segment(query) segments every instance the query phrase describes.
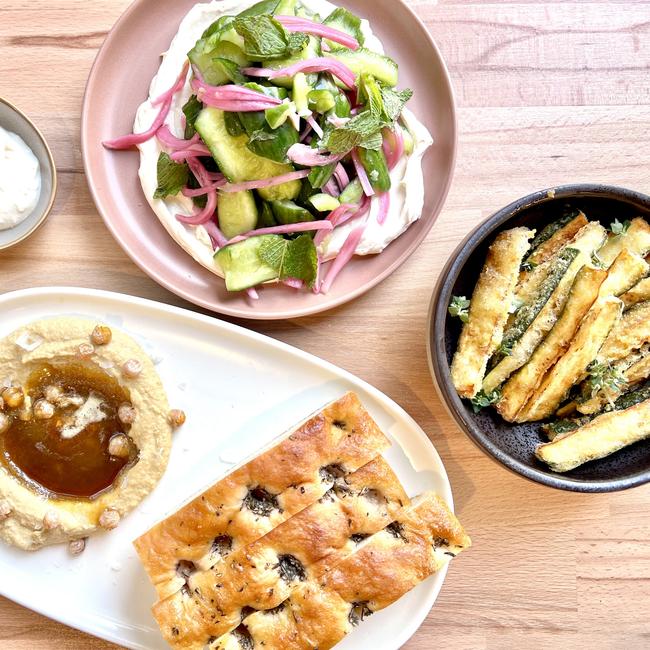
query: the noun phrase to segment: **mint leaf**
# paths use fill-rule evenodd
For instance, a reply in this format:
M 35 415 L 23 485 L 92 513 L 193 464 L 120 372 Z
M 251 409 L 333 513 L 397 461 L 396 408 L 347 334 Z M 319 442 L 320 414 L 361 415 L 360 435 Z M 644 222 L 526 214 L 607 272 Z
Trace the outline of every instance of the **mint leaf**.
M 469 319 L 469 313 L 470 301 L 464 296 L 452 296 L 448 309 L 449 314 L 453 317 L 458 317 L 463 323 L 467 323 Z
M 287 43 L 287 49 L 290 54 L 294 54 L 302 51 L 307 45 L 309 41 L 309 38 L 307 34 L 300 32 L 292 32 L 288 34 Z
M 381 121 L 384 117 L 384 103 L 381 88 L 373 76 L 367 73 L 361 73 L 358 86 L 359 90 L 358 97 L 358 102 L 366 106 L 372 116 Z
M 409 89 L 398 91 L 387 87 L 381 89 L 383 104 L 384 118 L 389 122 L 394 122 L 400 115 L 405 105 L 413 95 L 413 91 Z
M 614 235 L 618 236 L 626 234 L 631 224 L 632 221 L 626 220 L 622 223 L 615 219 L 610 225 L 610 230 Z
M 482 389 L 471 401 L 472 407 L 475 413 L 477 413 L 488 406 L 497 402 L 501 398 L 501 393 L 499 389 L 496 389 L 489 394 L 485 394 Z
M 182 109 L 186 119 L 186 123 L 184 135 L 185 139 L 189 139 L 193 137 L 196 132 L 194 126 L 195 121 L 203 107 L 202 103 L 198 99 L 195 95 L 192 95 L 184 105 Z
M 316 280 L 318 263 L 316 249 L 311 236 L 306 233 L 293 240 L 284 239 L 280 236 L 268 237 L 262 242 L 258 250 L 258 256 L 262 262 L 277 271 L 279 279 L 296 278 L 304 281 L 311 288 Z
M 367 149 L 372 149 L 377 150 L 381 148 L 383 140 L 381 134 L 382 122 L 372 115 L 371 111 L 364 111 L 349 121 L 342 127 L 333 130 L 322 143 L 323 147 L 333 153 L 338 154 L 346 153 L 355 147 L 361 146 Z
M 256 15 L 258 16 L 237 17 L 234 22 L 235 29 L 244 39 L 244 48 L 246 55 L 253 59 L 262 60 L 277 58 L 286 55 L 288 48 L 288 38 L 283 26 L 269 15 Z
M 160 199 L 177 194 L 188 182 L 189 172 L 186 163 L 174 163 L 166 152 L 161 152 L 158 159 L 157 166 L 157 181 L 158 185 L 154 195 L 154 199 Z

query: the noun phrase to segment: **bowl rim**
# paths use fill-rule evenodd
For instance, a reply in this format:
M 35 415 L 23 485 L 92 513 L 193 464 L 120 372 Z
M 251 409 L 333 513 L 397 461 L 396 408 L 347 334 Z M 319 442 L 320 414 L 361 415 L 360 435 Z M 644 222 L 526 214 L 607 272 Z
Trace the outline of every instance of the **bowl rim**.
M 331 300 L 326 300 L 321 304 L 296 308 L 289 302 L 289 307 L 271 311 L 259 305 L 253 310 L 234 307 L 220 301 L 217 308 L 212 301 L 198 298 L 192 292 L 178 287 L 177 283 L 161 273 L 153 270 L 136 254 L 135 246 L 127 243 L 109 215 L 110 211 L 97 189 L 96 176 L 90 160 L 91 143 L 88 134 L 90 119 L 90 98 L 98 83 L 97 74 L 119 30 L 139 8 L 151 0 L 133 0 L 119 16 L 111 28 L 96 55 L 89 72 L 83 96 L 80 127 L 81 138 L 80 142 L 84 172 L 94 205 L 111 235 L 130 259 L 142 272 L 171 293 L 218 316 L 225 316 L 260 321 L 283 320 L 306 317 L 328 312 L 352 302 L 365 294 L 395 273 L 420 247 L 432 230 L 445 207 L 455 175 L 459 148 L 458 106 L 455 90 L 448 64 L 439 46 L 424 21 L 405 0 L 393 0 L 416 24 L 422 37 L 434 52 L 441 71 L 441 86 L 449 97 L 452 143 L 447 177 L 433 209 L 428 211 L 423 209 L 418 221 L 428 221 L 426 226 L 402 256 L 386 266 L 371 280 Z
M 461 242 L 448 259 L 439 277 L 430 302 L 427 323 L 427 351 L 429 367 L 434 383 L 444 405 L 461 430 L 488 456 L 507 469 L 529 480 L 552 488 L 576 492 L 600 493 L 617 491 L 639 486 L 650 482 L 650 468 L 622 478 L 595 480 L 576 479 L 529 466 L 506 453 L 484 436 L 477 425 L 468 415 L 464 405 L 451 383 L 450 365 L 447 361 L 445 327 L 447 316 L 447 302 L 456 279 L 471 255 L 491 234 L 512 218 L 531 208 L 553 200 L 578 197 L 611 198 L 636 203 L 645 204 L 650 212 L 650 196 L 639 192 L 618 186 L 595 183 L 576 183 L 540 190 L 515 200 L 494 213 L 475 227 Z
M 32 129 L 43 144 L 50 167 L 51 171 L 51 189 L 49 199 L 40 217 L 29 230 L 19 237 L 4 244 L 0 244 L 0 251 L 9 249 L 23 241 L 32 235 L 45 221 L 52 210 L 58 187 L 58 174 L 52 153 L 47 141 L 41 131 L 29 117 L 15 105 L 0 95 L 0 104 L 3 104 L 13 111 L 27 123 L 28 127 Z

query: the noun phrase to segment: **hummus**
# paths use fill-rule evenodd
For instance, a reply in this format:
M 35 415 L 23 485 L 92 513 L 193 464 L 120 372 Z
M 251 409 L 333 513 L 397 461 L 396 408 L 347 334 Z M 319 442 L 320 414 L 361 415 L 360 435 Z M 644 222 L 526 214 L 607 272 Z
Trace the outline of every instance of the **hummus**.
M 34 550 L 46 545 L 82 539 L 102 529 L 111 529 L 155 487 L 167 465 L 170 449 L 172 428 L 166 394 L 151 360 L 131 338 L 120 332 L 87 320 L 70 317 L 60 317 L 35 322 L 14 332 L 0 342 L 0 526 L 0 539 L 25 550 Z
M 424 181 L 421 163 L 423 155 L 433 142 L 427 128 L 406 108 L 401 119 L 414 140 L 413 153 L 400 162 L 391 173 L 390 208 L 386 221 L 381 225 L 376 223 L 377 201 L 373 201 L 368 225 L 356 249 L 356 254 L 362 255 L 379 253 L 421 216 L 424 202 Z M 183 19 L 156 75 L 151 82 L 149 97 L 137 110 L 134 127 L 134 133 L 146 131 L 150 127 L 160 108 L 152 104 L 152 99 L 159 96 L 174 84 L 187 58 L 187 53 L 194 45 L 205 29 L 221 16 L 236 14 L 251 6 L 255 0 L 214 0 L 209 3 L 197 3 Z M 202 266 L 223 278 L 223 273 L 214 258 L 214 252 L 210 238 L 204 227 L 184 225 L 175 218 L 176 214 L 191 214 L 194 210 L 192 200 L 179 194 L 165 199 L 153 199 L 157 184 L 157 161 L 162 148 L 156 137 L 139 145 L 140 153 L 139 176 L 146 199 L 171 237 Z M 166 123 L 173 134 L 182 138 L 182 107 L 192 94 L 188 75 L 184 88 L 174 96 Z M 322 259 L 327 260 L 337 256 L 350 231 L 358 224 L 348 223 L 336 228 L 322 243 L 320 249 Z M 303 5 L 323 17 L 328 16 L 337 6 L 325 0 L 301 0 Z M 365 39 L 364 47 L 382 53 L 384 49 L 381 42 L 373 33 L 367 20 L 362 20 L 361 26 Z

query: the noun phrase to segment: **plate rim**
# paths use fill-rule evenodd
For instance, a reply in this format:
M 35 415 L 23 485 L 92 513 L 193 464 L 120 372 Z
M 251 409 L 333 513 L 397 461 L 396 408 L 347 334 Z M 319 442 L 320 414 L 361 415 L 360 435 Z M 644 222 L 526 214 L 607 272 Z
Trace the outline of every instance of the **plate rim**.
M 67 297 L 74 299 L 88 297 L 130 305 L 199 322 L 217 330 L 222 329 L 232 334 L 270 346 L 276 350 L 287 353 L 334 374 L 347 382 L 356 389 L 361 389 L 371 395 L 379 404 L 390 407 L 400 418 L 430 449 L 439 467 L 439 474 L 445 489 L 439 492 L 454 513 L 455 508 L 450 480 L 441 457 L 432 441 L 415 419 L 393 399 L 368 382 L 339 366 L 301 349 L 274 338 L 223 320 L 187 309 L 145 298 L 112 291 L 65 286 L 27 288 L 0 294 L 0 309 L 5 308 L 7 303 L 41 297 L 56 298 L 63 303 Z M 7 595 L 0 584 L 0 595 L 34 612 L 95 637 L 119 644 L 124 644 L 124 638 L 110 632 L 100 635 L 88 625 L 80 624 L 71 612 L 69 617 L 53 618 L 40 607 L 34 607 L 23 599 Z M 445 581 L 449 565 L 447 563 L 435 576 L 435 582 L 427 597 L 428 606 L 423 616 L 412 629 L 406 626 L 401 634 L 394 639 L 396 650 L 418 631 L 433 609 Z M 141 650 L 147 650 L 146 646 L 137 643 L 127 646 Z
M 510 219 L 524 210 L 552 200 L 574 196 L 598 197 L 624 199 L 650 205 L 650 195 L 620 186 L 601 183 L 570 183 L 539 190 L 516 199 L 493 213 L 474 227 L 458 245 L 448 259 L 441 272 L 430 300 L 427 322 L 427 355 L 431 377 L 443 404 L 457 425 L 478 448 L 495 462 L 516 475 L 548 488 L 577 493 L 604 493 L 622 491 L 650 483 L 650 468 L 622 478 L 612 479 L 577 479 L 531 467 L 505 453 L 488 439 L 476 433 L 477 426 L 470 421 L 460 398 L 455 391 L 444 388 L 451 383 L 450 367 L 446 356 L 444 328 L 447 317 L 447 307 L 440 301 L 446 289 L 450 291 L 457 276 L 475 249 Z
M 458 112 L 454 88 L 449 70 L 440 50 L 426 24 L 404 0 L 391 0 L 415 21 L 439 61 L 442 81 L 450 100 L 451 132 L 452 145 L 448 176 L 437 202 L 439 206 L 436 216 L 426 215 L 431 223 L 424 228 L 405 253 L 364 284 L 336 298 L 308 307 L 268 311 L 258 303 L 244 311 L 241 307 L 232 307 L 221 302 L 212 302 L 193 296 L 191 292 L 177 287 L 160 273 L 149 268 L 139 260 L 135 247 L 128 245 L 119 234 L 96 191 L 96 183 L 90 164 L 90 144 L 88 136 L 88 124 L 91 119 L 89 105 L 94 86 L 99 83 L 98 72 L 112 42 L 116 37 L 117 32 L 142 5 L 153 0 L 134 0 L 116 20 L 98 51 L 89 72 L 83 96 L 80 126 L 80 144 L 85 178 L 95 207 L 114 240 L 143 273 L 170 292 L 193 304 L 215 313 L 254 320 L 278 320 L 304 317 L 324 312 L 352 301 L 372 289 L 386 279 L 411 257 L 430 233 L 438 216 L 444 208 L 455 173 L 458 150 Z

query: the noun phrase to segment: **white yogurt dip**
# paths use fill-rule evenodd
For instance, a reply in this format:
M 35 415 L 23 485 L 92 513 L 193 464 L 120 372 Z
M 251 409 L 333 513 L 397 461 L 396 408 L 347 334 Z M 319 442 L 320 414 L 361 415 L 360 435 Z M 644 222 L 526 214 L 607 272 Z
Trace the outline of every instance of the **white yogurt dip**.
M 434 142 L 427 129 L 408 109 L 403 109 L 402 120 L 414 140 L 414 149 L 411 155 L 402 159 L 391 173 L 390 209 L 386 220 L 382 226 L 375 221 L 379 202 L 373 201 L 368 224 L 355 252 L 360 255 L 379 253 L 421 216 L 424 200 L 424 182 L 422 168 L 422 156 Z M 254 4 L 254 0 L 214 0 L 208 3 L 196 4 L 183 19 L 156 75 L 151 82 L 149 97 L 137 110 L 134 127 L 136 133 L 146 131 L 152 124 L 159 110 L 151 101 L 173 85 L 187 57 L 187 53 L 194 45 L 205 29 L 222 15 L 236 14 Z M 211 240 L 203 226 L 194 227 L 182 224 L 175 217 L 176 213 L 191 214 L 193 210 L 192 200 L 180 194 L 162 199 L 153 199 L 157 183 L 157 161 L 162 148 L 156 137 L 138 145 L 141 153 L 139 176 L 146 197 L 156 215 L 172 237 L 200 264 L 219 276 L 224 276 L 215 260 Z M 319 251 L 323 260 L 335 258 L 350 231 L 359 223 L 347 223 L 336 228 L 321 244 Z M 173 134 L 182 137 L 183 129 L 181 122 L 182 107 L 192 93 L 188 77 L 185 86 L 173 99 L 170 112 L 165 121 Z M 362 20 L 361 28 L 365 38 L 364 47 L 383 54 L 384 50 L 381 42 L 373 33 L 367 20 Z M 325 0 L 301 0 L 302 4 L 323 17 L 328 16 L 337 6 Z
M 41 190 L 41 178 L 39 162 L 27 144 L 17 135 L 0 127 L 0 230 L 12 229 L 26 219 L 37 205 Z

